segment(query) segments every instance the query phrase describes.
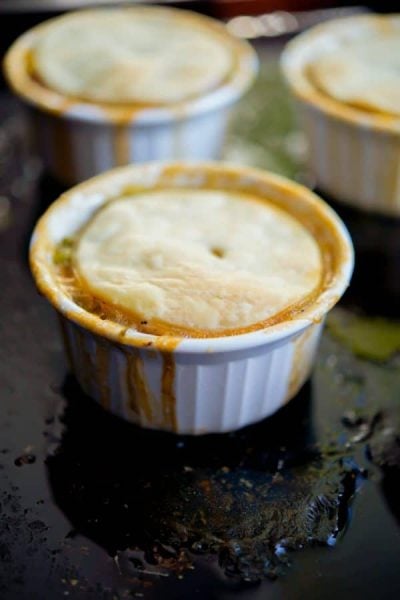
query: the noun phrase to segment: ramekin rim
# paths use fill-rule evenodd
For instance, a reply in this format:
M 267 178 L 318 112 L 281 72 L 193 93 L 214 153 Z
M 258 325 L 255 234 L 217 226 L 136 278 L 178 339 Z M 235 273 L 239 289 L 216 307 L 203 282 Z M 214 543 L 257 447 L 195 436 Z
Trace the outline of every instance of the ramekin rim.
M 354 252 L 350 235 L 341 219 L 329 205 L 313 192 L 304 186 L 279 175 L 258 169 L 224 162 L 200 161 L 153 161 L 146 163 L 119 167 L 96 176 L 71 188 L 54 201 L 37 222 L 32 235 L 30 245 L 30 265 L 38 289 L 61 315 L 93 334 L 105 338 L 120 345 L 147 350 L 171 351 L 189 354 L 243 350 L 264 345 L 275 344 L 295 335 L 314 323 L 319 323 L 342 296 L 348 285 L 352 274 L 354 263 Z M 241 334 L 199 338 L 163 336 L 142 333 L 124 328 L 119 324 L 104 320 L 74 303 L 55 282 L 50 265 L 51 257 L 46 253 L 45 240 L 41 238 L 47 229 L 49 219 L 60 207 L 68 204 L 74 196 L 106 180 L 127 174 L 132 170 L 163 170 L 171 168 L 184 171 L 193 168 L 209 173 L 239 174 L 245 178 L 251 177 L 292 193 L 317 208 L 322 209 L 334 231 L 345 255 L 330 284 L 301 316 L 270 326 Z
M 128 105 L 107 105 L 106 109 L 101 103 L 78 100 L 74 101 L 62 94 L 38 84 L 39 92 L 24 68 L 22 78 L 18 74 L 17 66 L 20 62 L 20 53 L 28 52 L 35 35 L 58 17 L 51 18 L 29 29 L 16 39 L 6 52 L 3 62 L 3 71 L 10 88 L 29 105 L 62 118 L 99 124 L 153 125 L 177 121 L 201 115 L 231 104 L 247 91 L 254 81 L 258 73 L 259 63 L 256 51 L 246 40 L 237 38 L 216 20 L 189 10 L 160 6 L 132 6 L 124 7 L 89 9 L 80 12 L 90 13 L 100 10 L 145 11 L 154 10 L 174 13 L 203 22 L 211 28 L 216 28 L 236 47 L 237 62 L 227 80 L 212 90 L 181 102 L 169 105 L 144 107 L 126 111 Z M 69 108 L 61 108 L 67 101 Z
M 371 111 L 371 112 L 361 110 L 336 100 L 318 91 L 306 78 L 303 73 L 303 65 L 297 65 L 297 57 L 299 48 L 305 47 L 314 39 L 322 36 L 336 27 L 339 28 L 344 23 L 348 24 L 353 22 L 392 19 L 400 22 L 400 13 L 393 13 L 384 15 L 373 13 L 336 18 L 319 24 L 296 36 L 286 44 L 280 59 L 282 71 L 289 88 L 298 99 L 339 121 L 355 126 L 396 136 L 400 135 L 400 118 Z

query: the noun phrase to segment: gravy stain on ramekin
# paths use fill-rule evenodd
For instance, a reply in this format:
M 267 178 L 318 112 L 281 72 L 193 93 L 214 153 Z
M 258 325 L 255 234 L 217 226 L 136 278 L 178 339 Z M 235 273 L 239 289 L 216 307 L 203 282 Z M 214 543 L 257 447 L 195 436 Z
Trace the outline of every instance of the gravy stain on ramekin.
M 126 350 L 124 353 L 126 361 L 126 382 L 129 398 L 129 408 L 142 420 L 149 424 L 153 424 L 154 416 L 153 411 L 153 407 L 156 403 L 152 393 L 146 381 L 144 373 L 143 362 L 138 351 Z

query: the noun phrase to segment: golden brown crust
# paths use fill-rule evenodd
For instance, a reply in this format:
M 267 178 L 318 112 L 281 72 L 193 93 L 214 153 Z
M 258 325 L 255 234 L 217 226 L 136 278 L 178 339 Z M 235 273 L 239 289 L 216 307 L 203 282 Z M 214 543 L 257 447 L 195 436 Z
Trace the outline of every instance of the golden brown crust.
M 187 330 L 198 329 L 216 332 L 243 327 L 265 320 L 295 304 L 318 287 L 321 276 L 321 257 L 318 244 L 308 231 L 287 213 L 265 200 L 261 202 L 254 196 L 220 190 L 179 189 L 152 191 L 115 199 L 105 204 L 78 233 L 72 259 L 79 285 L 88 293 L 117 308 L 138 324 L 143 319 L 149 331 L 158 323 Z
M 185 13 L 170 11 L 152 7 L 147 10 L 137 9 L 121 9 L 72 12 L 53 20 L 42 32 L 32 49 L 34 73 L 43 85 L 68 97 L 75 97 L 83 101 L 119 104 L 169 105 L 196 97 L 218 87 L 228 76 L 234 67 L 235 57 L 233 46 L 224 31 L 211 27 L 206 19 L 191 19 L 189 25 Z

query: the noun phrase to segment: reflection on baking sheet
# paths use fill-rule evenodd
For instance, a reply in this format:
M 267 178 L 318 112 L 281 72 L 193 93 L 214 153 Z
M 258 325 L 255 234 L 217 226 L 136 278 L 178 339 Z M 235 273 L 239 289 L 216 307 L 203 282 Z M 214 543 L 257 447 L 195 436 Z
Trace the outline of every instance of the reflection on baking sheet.
M 249 581 L 256 581 L 263 577 L 274 578 L 285 570 L 291 561 L 289 552 L 317 544 L 332 546 L 347 520 L 349 501 L 362 477 L 346 446 L 316 441 L 310 416 L 310 387 L 306 386 L 298 398 L 269 420 L 236 433 L 196 438 L 142 431 L 108 415 L 83 396 L 73 379 L 67 378 L 64 388 L 68 406 L 63 418 L 65 429 L 60 445 L 47 462 L 50 481 L 55 499 L 77 533 L 88 536 L 114 556 L 125 576 L 178 575 L 194 568 L 195 555 L 214 555 L 226 575 Z

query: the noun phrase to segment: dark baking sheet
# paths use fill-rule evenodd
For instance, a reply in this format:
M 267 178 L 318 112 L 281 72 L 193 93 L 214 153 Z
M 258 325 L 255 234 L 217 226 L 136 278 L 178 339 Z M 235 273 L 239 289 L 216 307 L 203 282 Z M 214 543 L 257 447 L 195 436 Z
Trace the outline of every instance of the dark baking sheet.
M 400 223 L 339 208 L 353 235 L 357 252 L 357 269 L 349 292 L 328 321 L 313 377 L 294 400 L 273 418 L 235 434 L 193 439 L 142 431 L 103 412 L 82 394 L 66 367 L 52 309 L 35 292 L 27 264 L 28 240 L 36 218 L 61 190 L 56 182 L 43 175 L 27 147 L 25 126 L 17 105 L 4 93 L 0 101 L 0 436 L 0 599 L 102 598 L 107 599 L 134 598 L 286 599 L 299 598 L 398 598 L 400 593 L 399 464 L 400 339 L 399 306 Z M 259 84 L 241 106 L 226 149 L 226 158 L 269 168 L 312 184 L 312 175 L 304 169 L 304 138 L 295 128 L 293 116 L 279 78 L 276 61 L 279 45 L 260 46 L 263 68 Z

